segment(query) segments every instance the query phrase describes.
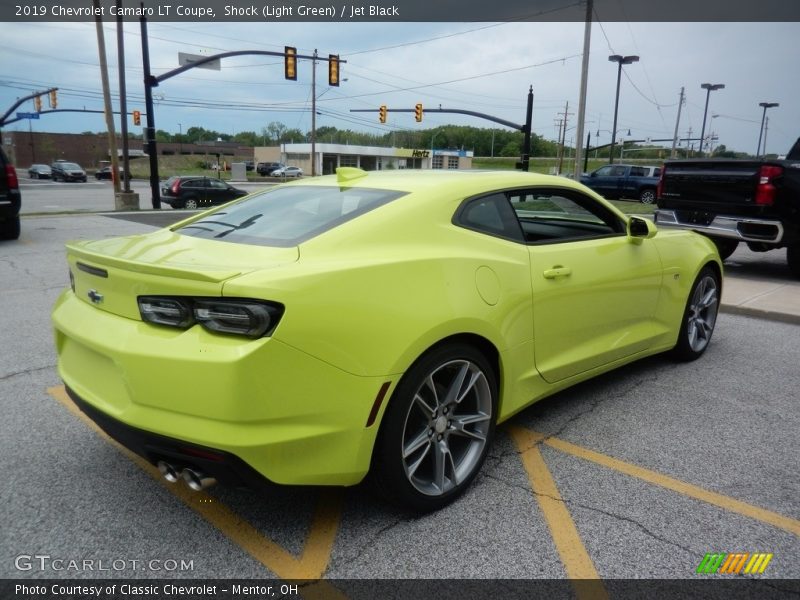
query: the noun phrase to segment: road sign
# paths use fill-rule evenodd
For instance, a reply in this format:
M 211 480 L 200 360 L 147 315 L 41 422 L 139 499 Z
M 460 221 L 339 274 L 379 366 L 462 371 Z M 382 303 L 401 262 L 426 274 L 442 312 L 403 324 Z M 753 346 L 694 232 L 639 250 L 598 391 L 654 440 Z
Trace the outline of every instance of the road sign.
M 179 65 L 183 66 L 197 62 L 200 60 L 208 58 L 207 56 L 198 55 L 180 52 L 178 53 Z M 221 70 L 221 64 L 219 59 L 217 59 L 197 66 L 200 68 L 216 70 Z
M 17 112 L 15 116 L 19 119 L 38 119 L 40 118 L 39 113 L 33 112 L 34 113 L 28 112 Z

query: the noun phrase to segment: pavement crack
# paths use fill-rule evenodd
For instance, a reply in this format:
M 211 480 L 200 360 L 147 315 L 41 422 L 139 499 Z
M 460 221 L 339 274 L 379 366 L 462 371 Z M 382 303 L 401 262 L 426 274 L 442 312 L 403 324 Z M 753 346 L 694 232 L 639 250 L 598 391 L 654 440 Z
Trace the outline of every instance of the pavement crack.
M 384 534 L 398 526 L 399 524 L 415 520 L 415 518 L 402 517 L 398 517 L 388 524 L 382 527 L 374 534 L 373 534 L 368 542 L 361 545 L 360 549 L 355 556 L 343 559 L 347 563 L 355 563 L 370 549 L 375 546 Z
M 19 371 L 14 372 L 4 375 L 0 376 L 0 381 L 8 380 L 21 375 L 31 374 L 49 369 L 56 368 L 56 363 L 39 367 L 35 367 Z

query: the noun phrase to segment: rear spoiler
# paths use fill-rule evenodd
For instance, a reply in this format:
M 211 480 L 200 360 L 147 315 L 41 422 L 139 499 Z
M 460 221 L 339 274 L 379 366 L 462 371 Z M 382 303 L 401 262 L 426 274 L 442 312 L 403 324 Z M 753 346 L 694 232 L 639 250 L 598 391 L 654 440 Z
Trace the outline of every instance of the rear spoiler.
M 786 156 L 786 160 L 800 160 L 800 138 L 798 138 L 793 147 Z

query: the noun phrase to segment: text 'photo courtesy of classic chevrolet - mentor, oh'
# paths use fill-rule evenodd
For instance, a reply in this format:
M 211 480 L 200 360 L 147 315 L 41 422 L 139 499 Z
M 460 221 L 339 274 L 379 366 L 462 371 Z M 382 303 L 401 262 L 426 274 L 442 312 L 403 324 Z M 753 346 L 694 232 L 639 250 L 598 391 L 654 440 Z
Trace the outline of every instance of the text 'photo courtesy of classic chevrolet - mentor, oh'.
M 695 360 L 706 350 L 714 329 L 721 293 L 722 265 L 713 242 L 691 231 L 658 231 L 651 220 L 626 216 L 587 187 L 561 177 L 515 172 L 369 172 L 341 167 L 335 175 L 291 182 L 241 198 L 152 233 L 67 244 L 71 289 L 64 290 L 53 310 L 59 372 L 76 404 L 111 436 L 158 467 L 169 481 L 183 480 L 196 490 L 215 483 L 264 489 L 266 484 L 351 486 L 368 478 L 388 499 L 418 511 L 436 510 L 460 496 L 482 467 L 497 424 L 536 401 L 576 383 L 649 355 L 668 351 L 679 360 Z

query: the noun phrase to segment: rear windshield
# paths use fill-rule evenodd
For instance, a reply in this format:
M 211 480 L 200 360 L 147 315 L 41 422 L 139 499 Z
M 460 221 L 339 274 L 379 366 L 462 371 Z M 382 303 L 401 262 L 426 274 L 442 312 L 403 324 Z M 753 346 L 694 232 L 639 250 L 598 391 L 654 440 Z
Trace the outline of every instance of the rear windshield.
M 253 195 L 242 201 L 207 214 L 201 219 L 176 229 L 179 233 L 190 236 L 238 243 L 285 247 L 294 246 L 400 197 L 407 193 L 402 191 L 356 188 L 291 185 Z

